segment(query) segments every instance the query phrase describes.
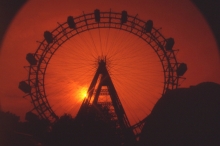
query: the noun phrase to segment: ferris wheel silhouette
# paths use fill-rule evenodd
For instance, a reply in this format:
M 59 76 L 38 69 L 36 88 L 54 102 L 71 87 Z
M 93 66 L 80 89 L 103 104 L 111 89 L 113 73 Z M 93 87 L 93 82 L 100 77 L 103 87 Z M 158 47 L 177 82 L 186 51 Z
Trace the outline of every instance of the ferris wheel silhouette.
M 165 38 L 160 31 L 160 29 L 155 28 L 152 20 L 144 21 L 135 16 L 128 15 L 127 11 L 117 12 L 101 12 L 97 9 L 92 13 L 87 13 L 77 17 L 69 16 L 66 22 L 59 24 L 58 22 L 58 27 L 51 31 L 45 31 L 43 40 L 39 42 L 40 44 L 35 53 L 28 53 L 25 59 L 29 62 L 28 71 L 28 79 L 19 83 L 19 88 L 26 93 L 25 97 L 30 97 L 32 103 L 34 107 L 33 110 L 42 118 L 50 120 L 52 122 L 56 120 L 64 113 L 70 113 L 77 117 L 81 116 L 93 106 L 97 106 L 108 107 L 116 120 L 118 120 L 118 126 L 125 129 L 132 129 L 136 136 L 139 134 L 146 118 L 159 98 L 169 90 L 176 89 L 179 85 L 179 80 L 184 78 L 183 76 L 187 69 L 186 64 L 177 62 L 176 56 L 177 50 L 173 49 L 174 43 L 174 38 Z

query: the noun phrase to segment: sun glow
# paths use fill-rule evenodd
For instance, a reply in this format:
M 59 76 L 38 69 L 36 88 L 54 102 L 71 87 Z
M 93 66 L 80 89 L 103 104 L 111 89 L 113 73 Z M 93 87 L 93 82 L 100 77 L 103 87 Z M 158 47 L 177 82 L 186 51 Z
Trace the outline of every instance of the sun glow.
M 48 96 L 47 97 L 53 109 L 57 115 L 61 116 L 65 113 L 70 113 L 74 118 L 82 104 L 83 100 L 88 97 L 87 92 L 88 92 L 88 88 L 91 84 L 95 75 L 99 64 L 98 63 L 99 56 L 106 56 L 106 66 L 121 102 L 129 120 L 132 125 L 136 123 L 141 119 L 145 118 L 149 113 L 160 96 L 163 88 L 163 73 L 161 67 L 161 63 L 153 50 L 149 47 L 147 43 L 129 33 L 111 29 L 102 29 L 98 30 L 92 30 L 80 34 L 72 38 L 60 47 L 58 51 L 53 56 L 48 67 L 45 82 Z M 99 100 L 100 102 L 105 101 L 111 101 L 109 96 L 100 95 Z M 138 47 L 138 52 L 134 47 Z M 91 103 L 94 101 L 91 98 Z M 98 84 L 100 81 L 97 81 L 97 86 Z M 115 36 L 119 36 L 116 39 Z
M 81 87 L 78 92 L 80 93 L 78 93 L 78 97 L 80 100 L 84 100 L 87 96 L 87 90 L 89 90 L 85 87 Z

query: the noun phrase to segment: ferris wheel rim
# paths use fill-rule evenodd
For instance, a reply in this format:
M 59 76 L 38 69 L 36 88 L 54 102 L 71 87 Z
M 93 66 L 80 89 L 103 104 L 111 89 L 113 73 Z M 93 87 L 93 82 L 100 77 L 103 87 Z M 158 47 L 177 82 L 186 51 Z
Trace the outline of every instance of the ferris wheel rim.
M 175 55 L 175 50 L 166 51 L 164 48 L 166 42 L 166 38 L 160 33 L 159 29 L 152 27 L 152 32 L 148 33 L 144 32 L 144 25 L 146 22 L 140 19 L 135 16 L 128 15 L 128 23 L 121 23 L 120 19 L 123 14 L 109 11 L 111 12 L 100 12 L 100 21 L 96 23 L 94 13 L 83 14 L 83 15 L 74 18 L 77 27 L 74 29 L 69 28 L 67 21 L 61 24 L 51 32 L 54 38 L 54 43 L 47 43 L 45 39 L 41 41 L 39 46 L 34 54 L 35 58 L 37 58 L 39 62 L 37 65 L 30 65 L 28 79 L 28 83 L 34 90 L 29 94 L 31 98 L 33 104 L 38 113 L 42 118 L 51 119 L 56 119 L 57 117 L 50 105 L 47 98 L 44 86 L 44 80 L 46 72 L 47 66 L 54 53 L 58 50 L 61 45 L 76 35 L 83 32 L 94 29 L 107 28 L 119 29 L 125 31 L 129 32 L 139 37 L 145 41 L 155 52 L 159 58 L 161 62 L 164 73 L 164 82 L 163 95 L 167 90 L 171 90 L 177 88 L 178 84 L 178 77 L 175 71 L 177 70 L 178 64 Z M 110 20 L 108 21 L 101 21 L 102 19 Z

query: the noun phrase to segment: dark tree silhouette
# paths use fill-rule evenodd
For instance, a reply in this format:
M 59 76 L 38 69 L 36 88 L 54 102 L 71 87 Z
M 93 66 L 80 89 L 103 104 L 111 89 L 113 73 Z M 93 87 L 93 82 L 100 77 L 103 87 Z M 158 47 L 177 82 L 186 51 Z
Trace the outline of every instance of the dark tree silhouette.
M 96 107 L 91 106 L 89 112 L 81 119 L 75 119 L 70 115 L 66 114 L 62 116 L 56 121 L 52 123 L 44 119 L 40 119 L 37 115 L 31 112 L 27 112 L 25 118 L 26 122 L 19 122 L 19 117 L 9 112 L 0 112 L 0 145 L 6 146 L 23 145 L 35 145 L 39 144 L 49 146 L 61 146 L 63 145 L 68 146 L 72 145 L 79 146 L 95 145 L 114 146 L 121 145 L 121 138 L 119 133 L 118 135 L 119 130 L 116 125 L 117 120 L 112 120 L 112 116 L 109 111 L 108 107 L 104 107 L 100 106 Z
M 19 123 L 19 121 L 20 117 L 15 115 L 15 114 L 8 112 L 6 112 L 0 111 L 0 145 L 5 145 L 5 146 L 9 145 L 13 145 L 13 139 L 15 138 L 14 133 L 15 129 L 16 130 Z
M 152 145 L 156 146 L 161 145 L 209 145 L 220 145 L 220 85 L 218 84 L 207 82 L 209 83 L 202 83 L 196 86 L 191 87 L 186 89 L 179 89 L 166 93 L 158 102 L 155 106 L 150 115 L 147 119 L 140 138 L 140 145 Z
M 100 145 L 111 146 L 113 145 L 118 146 L 116 145 L 121 145 L 120 138 L 117 134 L 117 130 L 114 124 L 114 121 L 105 119 L 101 116 L 100 117 L 100 113 L 97 113 L 97 108 L 93 110 L 92 110 L 82 119 L 75 119 L 71 117 L 71 115 L 66 114 L 60 117 L 60 119 L 53 124 L 52 127 L 49 138 L 48 137 L 47 145 L 52 145 L 50 146 L 59 145 L 63 145 L 67 146 L 71 145 L 82 146 L 93 145 L 91 146 Z M 109 114 L 105 108 L 99 108 L 98 112 L 102 111 L 102 113 L 107 112 L 107 113 L 104 114 Z
M 25 145 L 30 146 L 35 145 L 38 143 L 32 136 L 32 135 L 22 132 L 24 131 L 24 128 L 23 123 L 19 121 L 20 117 L 14 114 L 13 113 L 0 111 L 0 146 L 23 146 Z
M 45 119 L 41 119 L 35 114 L 31 112 L 27 112 L 25 118 L 26 122 L 22 122 L 19 127 L 18 132 L 24 133 L 32 136 L 35 140 L 40 142 L 43 143 L 46 141 L 47 141 L 48 133 L 49 133 L 50 123 L 49 121 Z

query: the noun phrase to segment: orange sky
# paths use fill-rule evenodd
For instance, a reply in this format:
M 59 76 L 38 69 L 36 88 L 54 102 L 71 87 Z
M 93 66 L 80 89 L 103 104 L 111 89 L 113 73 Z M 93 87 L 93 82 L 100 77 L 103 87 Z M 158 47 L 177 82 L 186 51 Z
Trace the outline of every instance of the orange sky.
M 54 0 L 53 3 L 47 1 L 42 2 L 36 1 L 30 1 L 21 9 L 12 22 L 5 37 L 1 50 L 0 65 L 0 75 L 1 99 L 2 109 L 6 111 L 8 110 L 17 114 L 23 117 L 25 113 L 33 108 L 29 99 L 22 98 L 23 94 L 18 88 L 18 83 L 23 80 L 27 79 L 28 72 L 22 67 L 28 64 L 25 59 L 26 54 L 30 52 L 35 52 L 39 44 L 35 42 L 43 40 L 43 33 L 46 29 L 50 31 L 58 26 L 57 22 L 63 23 L 69 15 L 76 16 L 82 15 L 82 11 L 89 13 L 94 11 L 94 9 L 98 8 L 102 11 L 108 11 L 110 10 L 118 12 L 125 10 L 131 15 L 136 15 L 137 13 L 140 19 L 145 20 L 152 19 L 156 28 L 162 27 L 162 34 L 166 37 L 173 37 L 175 40 L 175 48 L 180 50 L 177 56 L 178 61 L 187 63 L 188 67 L 188 72 L 184 75 L 187 79 L 182 83 L 181 87 L 187 87 L 206 81 L 220 82 L 219 73 L 220 75 L 220 62 L 216 43 L 209 27 L 203 17 L 195 7 L 188 1 L 183 1 L 181 2 L 173 0 L 164 1 L 160 0 L 155 1 L 153 0 L 132 0 L 128 1 L 122 0 L 97 0 L 93 1 L 87 0 L 80 1 L 66 0 L 65 2 L 61 2 L 61 0 Z M 50 78 L 48 78 L 48 88 L 52 88 L 55 90 L 59 86 L 51 86 L 50 82 Z M 48 74 L 54 71 L 56 67 L 52 66 L 48 68 Z M 52 105 L 56 106 L 56 101 L 51 99 Z M 58 54 L 58 59 L 62 57 L 62 52 Z M 54 76 L 59 76 L 59 70 Z M 65 86 L 65 80 L 61 82 Z M 67 84 L 67 86 L 75 86 L 73 85 Z M 56 62 L 56 59 L 50 61 Z M 62 108 L 58 106 L 57 109 Z M 51 78 L 52 81 L 56 81 Z

